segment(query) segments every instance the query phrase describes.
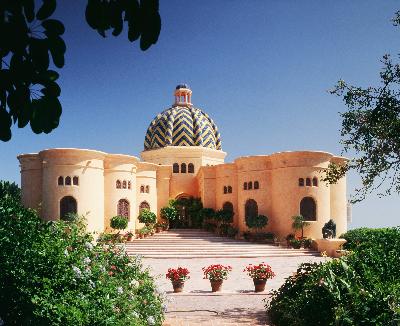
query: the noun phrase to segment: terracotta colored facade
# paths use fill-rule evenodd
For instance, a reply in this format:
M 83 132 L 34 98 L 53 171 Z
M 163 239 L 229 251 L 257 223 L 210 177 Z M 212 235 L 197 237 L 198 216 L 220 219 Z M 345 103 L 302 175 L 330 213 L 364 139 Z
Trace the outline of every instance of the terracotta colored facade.
M 135 156 L 110 154 L 94 150 L 78 149 L 48 149 L 35 154 L 20 154 L 22 198 L 25 206 L 38 209 L 44 220 L 59 219 L 62 214 L 72 210 L 87 216 L 89 230 L 100 232 L 108 229 L 110 217 L 117 215 L 129 216 L 129 229 L 133 230 L 141 227 L 137 220 L 140 208 L 147 207 L 158 215 L 161 208 L 168 204 L 169 199 L 192 196 L 201 198 L 204 207 L 220 209 L 227 203 L 231 203 L 234 211 L 234 224 L 242 231 L 246 230 L 245 217 L 250 211 L 250 203 L 257 213 L 270 217 L 266 230 L 282 237 L 292 232 L 291 217 L 303 213 L 310 221 L 310 226 L 305 229 L 305 237 L 322 238 L 322 226 L 331 218 L 337 223 L 337 235 L 347 231 L 346 181 L 343 177 L 337 185 L 327 185 L 320 181 L 321 171 L 327 168 L 330 162 L 343 162 L 344 158 L 324 152 L 310 151 L 284 152 L 267 155 L 240 157 L 230 163 L 224 163 L 226 153 L 221 150 L 221 139 L 215 124 L 208 115 L 191 104 L 191 92 L 187 85 L 178 85 L 173 106 L 159 114 L 150 124 L 145 141 L 145 149 L 141 154 L 141 160 Z

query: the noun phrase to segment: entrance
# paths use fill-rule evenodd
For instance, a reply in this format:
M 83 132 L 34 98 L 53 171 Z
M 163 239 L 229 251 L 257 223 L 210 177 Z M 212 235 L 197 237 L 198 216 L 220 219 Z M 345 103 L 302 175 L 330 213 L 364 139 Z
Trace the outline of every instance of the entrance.
M 192 197 L 183 194 L 176 197 L 175 206 L 178 212 L 178 217 L 175 221 L 170 221 L 170 228 L 180 229 L 189 228 L 201 228 L 202 224 L 202 220 L 201 211 L 203 207 L 200 199 Z

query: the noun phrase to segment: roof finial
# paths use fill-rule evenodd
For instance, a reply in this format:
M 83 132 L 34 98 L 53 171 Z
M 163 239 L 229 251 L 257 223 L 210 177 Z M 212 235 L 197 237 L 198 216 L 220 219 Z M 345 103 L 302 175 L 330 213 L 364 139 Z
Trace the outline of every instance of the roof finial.
M 174 107 L 175 106 L 186 106 L 188 107 L 192 105 L 191 100 L 191 98 L 192 92 L 187 84 L 183 83 L 177 85 L 174 93 L 175 99 Z

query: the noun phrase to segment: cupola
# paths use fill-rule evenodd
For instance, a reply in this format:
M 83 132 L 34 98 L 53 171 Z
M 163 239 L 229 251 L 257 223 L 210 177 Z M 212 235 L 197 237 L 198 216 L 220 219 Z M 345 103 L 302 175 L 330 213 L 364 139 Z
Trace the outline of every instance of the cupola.
M 184 106 L 189 107 L 192 105 L 191 100 L 192 91 L 191 90 L 187 84 L 179 84 L 178 86 L 177 84 L 174 94 L 175 98 L 175 102 L 173 106 Z

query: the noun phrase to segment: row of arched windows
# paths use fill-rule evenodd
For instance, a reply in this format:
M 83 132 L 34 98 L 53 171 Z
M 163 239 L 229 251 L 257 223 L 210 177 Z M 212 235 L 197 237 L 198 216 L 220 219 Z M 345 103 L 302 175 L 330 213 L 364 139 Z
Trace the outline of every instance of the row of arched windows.
M 117 180 L 116 183 L 116 188 L 119 189 L 131 189 L 131 181 L 122 180 L 124 181 L 121 182 L 120 180 Z
M 173 166 L 173 173 L 194 173 L 194 167 L 193 163 L 189 163 L 187 166 L 186 163 L 182 163 L 180 166 L 178 163 L 174 163 Z
M 243 187 L 244 190 L 252 190 L 253 188 L 253 182 L 251 181 L 249 182 L 244 182 Z M 254 181 L 254 189 L 259 189 L 259 183 L 258 181 Z
M 79 184 L 79 177 L 77 176 L 72 177 L 68 176 L 64 178 L 63 176 L 59 176 L 58 179 L 58 185 L 61 186 L 72 186 L 70 185 L 78 186 Z
M 224 186 L 223 189 L 223 193 L 225 194 L 232 193 L 232 187 L 230 186 Z
M 150 186 L 148 185 L 141 185 L 140 189 L 140 193 L 149 193 L 150 191 Z
M 302 215 L 306 221 L 316 221 L 316 204 L 315 200 L 311 197 L 304 197 L 300 202 L 300 215 Z M 258 215 L 258 206 L 257 202 L 253 199 L 248 199 L 245 204 L 245 217 L 254 217 Z
M 312 186 L 317 187 L 318 185 L 318 178 L 316 177 L 311 178 L 313 179 L 309 178 L 305 178 L 307 179 L 301 178 L 299 178 L 298 183 L 299 181 L 299 186 Z

